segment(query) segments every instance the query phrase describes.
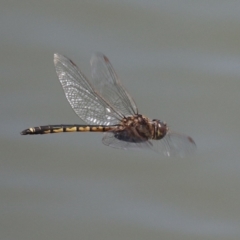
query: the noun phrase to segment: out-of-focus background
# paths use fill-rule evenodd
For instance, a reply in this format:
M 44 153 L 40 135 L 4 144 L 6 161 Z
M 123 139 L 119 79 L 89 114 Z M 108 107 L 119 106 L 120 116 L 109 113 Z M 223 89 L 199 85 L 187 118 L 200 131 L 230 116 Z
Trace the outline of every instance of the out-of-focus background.
M 0 239 L 36 240 L 45 239 L 81 239 L 116 240 L 120 239 L 223 240 L 240 239 L 240 134 L 239 130 L 240 108 L 240 1 L 200 1 L 180 0 L 160 1 L 156 0 L 68 1 L 20 1 L 14 0 L 0 2 L 0 84 L 0 149 L 1 153 L 0 168 Z M 101 142 L 102 134 L 82 133 L 35 136 L 21 136 L 20 131 L 32 126 L 67 123 L 82 123 L 72 110 L 65 97 L 56 75 L 53 63 L 53 55 L 56 51 L 69 57 L 90 77 L 90 56 L 97 50 L 107 55 L 124 84 L 137 103 L 141 114 L 166 121 L 173 130 L 190 135 L 196 142 L 198 148 L 194 155 L 184 158 L 167 158 L 150 151 L 123 151 L 104 146 Z

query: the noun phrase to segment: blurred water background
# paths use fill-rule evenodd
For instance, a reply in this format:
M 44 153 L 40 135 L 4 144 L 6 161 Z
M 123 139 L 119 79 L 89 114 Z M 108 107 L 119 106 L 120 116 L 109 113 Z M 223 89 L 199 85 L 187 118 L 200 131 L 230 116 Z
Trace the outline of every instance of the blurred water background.
M 216 0 L 206 1 L 174 0 L 165 1 L 147 0 L 60 1 L 0 0 L 0 84 L 0 152 L 0 239 L 36 240 L 45 239 L 84 239 L 111 240 L 130 239 L 227 240 L 240 239 L 240 136 L 239 132 L 240 106 L 240 2 Z M 53 63 L 53 55 L 56 51 L 69 57 L 90 77 L 90 56 L 97 50 L 107 55 L 124 84 L 135 100 L 141 113 L 153 118 L 158 118 L 167 122 L 173 130 L 193 136 L 198 148 L 195 155 L 184 158 L 166 158 L 149 151 L 123 151 L 104 146 L 101 142 L 102 135 L 89 133 L 57 134 L 41 136 L 21 136 L 19 132 L 28 127 L 48 124 L 81 123 L 66 100 L 56 75 Z

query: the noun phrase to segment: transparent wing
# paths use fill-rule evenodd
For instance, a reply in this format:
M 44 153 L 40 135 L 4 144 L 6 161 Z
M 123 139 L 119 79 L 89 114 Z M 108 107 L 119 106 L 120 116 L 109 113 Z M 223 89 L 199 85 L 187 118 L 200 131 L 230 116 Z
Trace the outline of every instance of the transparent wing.
M 152 149 L 157 152 L 162 153 L 166 156 L 171 156 L 184 157 L 193 153 L 196 149 L 196 145 L 194 141 L 191 137 L 181 134 L 174 132 L 168 132 L 165 137 L 159 140 L 153 140 L 151 141 L 152 145 Z
M 54 62 L 57 74 L 59 79 L 61 83 L 67 99 L 77 115 L 84 121 L 89 124 L 106 125 L 114 125 L 118 123 L 122 117 L 118 112 L 114 110 L 112 106 L 107 103 L 94 89 L 91 84 L 71 60 L 59 54 L 54 54 Z
M 109 146 L 114 148 L 123 149 L 152 149 L 152 144 L 150 141 L 141 139 L 142 138 L 135 137 L 131 135 L 126 132 L 122 133 L 125 135 L 121 137 L 117 137 L 115 132 L 105 132 L 102 141 L 104 145 Z
M 196 150 L 196 145 L 192 138 L 188 137 L 188 136 L 172 132 L 167 134 L 163 139 L 159 140 L 146 140 L 133 136 L 125 131 L 123 137 L 120 137 L 113 132 L 106 132 L 102 140 L 105 145 L 121 149 L 131 149 L 135 148 L 145 149 L 149 149 L 169 157 L 171 156 L 184 157 L 192 153 Z
M 138 112 L 137 107 L 134 101 L 122 85 L 115 72 L 111 64 L 106 56 L 101 53 L 97 53 L 92 56 L 90 63 L 91 63 L 92 82 L 91 80 L 92 85 L 93 84 L 94 88 L 110 105 L 114 107 L 114 109 L 121 113 L 125 116 L 132 115 L 136 114 Z

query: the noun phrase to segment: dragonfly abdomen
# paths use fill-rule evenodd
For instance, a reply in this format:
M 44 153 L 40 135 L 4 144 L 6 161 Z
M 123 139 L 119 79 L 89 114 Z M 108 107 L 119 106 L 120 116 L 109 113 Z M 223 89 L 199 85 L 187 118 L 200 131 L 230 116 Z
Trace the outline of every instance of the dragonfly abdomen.
M 71 125 L 65 125 L 61 124 L 63 125 L 51 125 L 35 127 L 29 128 L 21 132 L 22 135 L 27 135 L 46 134 L 54 133 L 73 132 L 104 132 L 109 131 L 115 129 L 115 127 L 114 126 L 110 127 L 112 126 L 90 125 L 75 125 L 77 124 Z

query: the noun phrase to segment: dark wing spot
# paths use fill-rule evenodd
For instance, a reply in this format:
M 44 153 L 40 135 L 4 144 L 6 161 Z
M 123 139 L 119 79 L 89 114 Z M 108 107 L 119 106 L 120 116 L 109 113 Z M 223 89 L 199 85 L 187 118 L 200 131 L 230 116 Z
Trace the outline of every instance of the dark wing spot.
M 77 66 L 73 61 L 69 59 L 70 63 L 76 67 L 77 67 Z
M 189 142 L 194 143 L 192 144 L 196 145 L 194 141 L 191 137 L 188 137 Z
M 103 57 L 105 61 L 105 62 L 109 62 L 109 59 L 104 55 Z

